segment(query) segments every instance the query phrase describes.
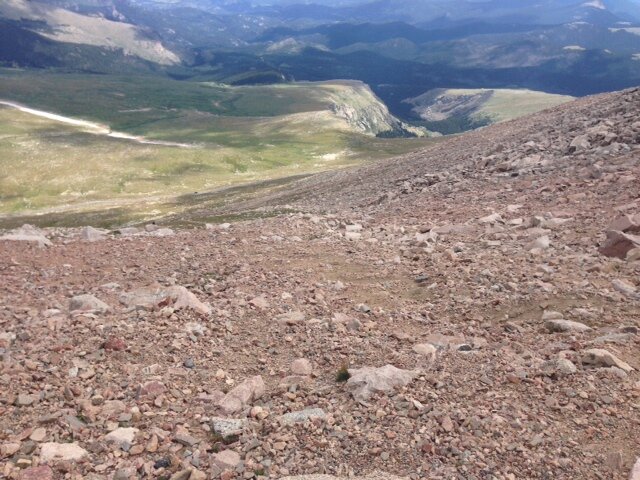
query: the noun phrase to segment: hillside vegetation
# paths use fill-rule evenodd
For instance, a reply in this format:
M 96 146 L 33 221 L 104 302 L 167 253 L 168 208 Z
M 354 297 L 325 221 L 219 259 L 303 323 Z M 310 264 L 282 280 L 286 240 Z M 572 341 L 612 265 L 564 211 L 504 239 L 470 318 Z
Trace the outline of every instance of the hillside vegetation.
M 403 153 L 426 144 L 426 139 L 381 139 L 374 135 L 401 128 L 401 122 L 394 118 L 365 86 L 356 82 L 310 83 L 255 87 L 230 87 L 222 85 L 172 81 L 155 78 L 125 78 L 83 75 L 46 75 L 6 72 L 0 78 L 0 87 L 5 99 L 59 114 L 107 125 L 120 136 L 131 135 L 152 142 L 175 142 L 185 146 L 142 143 L 134 139 L 111 137 L 80 127 L 42 118 L 7 107 L 0 110 L 0 213 L 17 215 L 28 212 L 81 211 L 122 207 L 132 216 L 154 216 L 178 208 L 169 200 L 177 195 L 211 190 L 219 187 L 324 170 Z
M 405 101 L 413 106 L 412 112 L 424 121 L 429 128 L 444 133 L 454 133 L 459 131 L 514 119 L 524 115 L 530 114 L 574 100 L 572 96 L 557 95 L 523 89 L 435 89 Z

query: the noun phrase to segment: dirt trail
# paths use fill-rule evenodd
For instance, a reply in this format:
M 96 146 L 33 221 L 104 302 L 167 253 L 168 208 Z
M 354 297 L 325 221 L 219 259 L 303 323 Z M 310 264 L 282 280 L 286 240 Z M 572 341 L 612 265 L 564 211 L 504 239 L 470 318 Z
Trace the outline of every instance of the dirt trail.
M 136 136 L 121 132 L 113 131 L 106 125 L 79 119 L 68 117 L 45 111 L 35 109 L 24 106 L 14 102 L 0 100 L 0 105 L 7 106 L 18 110 L 22 112 L 30 114 L 58 122 L 79 127 L 90 133 L 98 135 L 103 135 L 114 138 L 132 141 L 141 144 L 165 146 L 184 148 L 199 148 L 194 144 L 155 140 L 150 140 L 140 136 Z

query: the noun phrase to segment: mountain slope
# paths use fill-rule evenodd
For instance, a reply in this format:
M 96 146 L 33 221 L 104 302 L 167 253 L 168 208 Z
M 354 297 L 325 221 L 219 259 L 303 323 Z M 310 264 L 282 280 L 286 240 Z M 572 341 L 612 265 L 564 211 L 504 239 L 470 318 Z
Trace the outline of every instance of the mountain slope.
M 640 248 L 623 258 L 607 256 L 606 238 L 627 238 L 626 247 L 640 241 L 634 233 L 606 233 L 611 229 L 640 229 L 640 89 L 579 100 L 532 116 L 452 138 L 412 154 L 364 167 L 310 177 L 287 185 L 271 185 L 280 195 L 253 201 L 256 209 L 244 216 L 215 216 L 235 208 L 204 209 L 136 227 L 108 230 L 25 227 L 0 237 L 0 321 L 1 420 L 3 475 L 10 479 L 58 479 L 60 469 L 79 478 L 271 478 L 283 480 L 378 480 L 456 478 L 631 480 L 640 463 L 637 407 L 640 377 Z M 226 190 L 218 198 L 223 203 L 239 192 Z
M 157 40 L 150 37 L 147 32 L 131 24 L 108 19 L 101 16 L 85 15 L 37 1 L 17 0 L 7 0 L 0 4 L 0 17 L 16 22 L 19 26 L 32 31 L 46 38 L 59 42 L 100 47 L 109 50 L 121 50 L 126 56 L 130 55 L 162 65 L 174 65 L 180 63 L 180 58 L 174 53 L 167 49 Z

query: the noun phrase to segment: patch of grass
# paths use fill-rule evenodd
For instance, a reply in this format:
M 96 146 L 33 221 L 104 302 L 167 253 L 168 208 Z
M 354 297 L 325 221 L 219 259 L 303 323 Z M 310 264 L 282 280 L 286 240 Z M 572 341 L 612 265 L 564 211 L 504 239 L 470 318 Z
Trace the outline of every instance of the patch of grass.
M 347 382 L 350 378 L 351 376 L 348 370 L 348 366 L 344 365 L 338 370 L 338 371 L 335 378 L 337 383 L 342 383 Z

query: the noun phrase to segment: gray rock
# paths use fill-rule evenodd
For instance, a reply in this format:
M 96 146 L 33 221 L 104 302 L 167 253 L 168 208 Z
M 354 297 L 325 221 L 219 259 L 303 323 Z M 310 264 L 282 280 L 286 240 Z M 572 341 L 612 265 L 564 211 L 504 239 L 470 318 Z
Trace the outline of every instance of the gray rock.
M 52 243 L 44 234 L 40 229 L 27 224 L 26 224 L 21 227 L 10 232 L 4 235 L 0 236 L 0 240 L 16 241 L 21 242 L 30 242 L 35 243 L 42 248 L 53 245 Z
M 548 320 L 545 324 L 546 329 L 552 333 L 557 332 L 573 332 L 582 333 L 587 332 L 592 330 L 590 327 L 582 323 L 568 320 L 558 319 L 553 320 Z
M 83 294 L 71 298 L 69 305 L 69 309 L 71 313 L 98 313 L 102 314 L 110 311 L 110 306 L 100 300 L 93 295 L 89 294 Z
M 87 226 L 82 229 L 80 233 L 80 237 L 82 240 L 91 242 L 100 241 L 104 240 L 106 238 L 105 231 L 99 230 L 94 228 L 90 226 Z
M 216 417 L 211 419 L 211 426 L 213 429 L 213 431 L 225 437 L 231 435 L 240 435 L 250 422 L 245 418 L 222 418 Z
M 281 416 L 280 420 L 283 424 L 288 425 L 304 422 L 308 420 L 319 419 L 326 419 L 326 414 L 323 409 L 317 408 L 311 408 L 300 411 L 295 412 L 291 412 Z
M 240 435 L 248 424 L 248 419 L 240 419 L 222 418 L 216 417 L 211 420 L 211 425 L 214 431 L 224 437 L 231 435 Z
M 359 369 L 349 369 L 350 377 L 346 385 L 347 390 L 349 390 L 354 398 L 359 401 L 367 401 L 374 393 L 391 393 L 395 388 L 406 386 L 417 376 L 418 372 L 399 369 L 391 365 L 377 368 L 371 367 L 366 367 Z
M 573 374 L 577 372 L 577 367 L 569 360 L 565 358 L 560 357 L 556 357 L 547 361 L 542 364 L 541 369 L 541 373 L 548 376 L 564 376 Z
M 620 293 L 627 297 L 635 299 L 640 299 L 640 295 L 638 292 L 636 287 L 630 283 L 624 280 L 620 279 L 614 279 L 612 282 L 613 288 Z

